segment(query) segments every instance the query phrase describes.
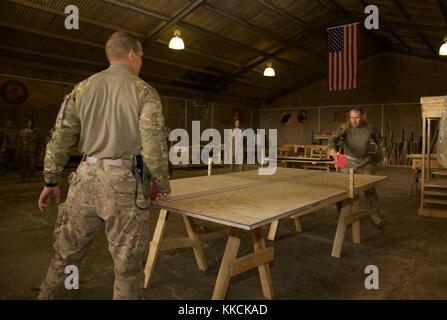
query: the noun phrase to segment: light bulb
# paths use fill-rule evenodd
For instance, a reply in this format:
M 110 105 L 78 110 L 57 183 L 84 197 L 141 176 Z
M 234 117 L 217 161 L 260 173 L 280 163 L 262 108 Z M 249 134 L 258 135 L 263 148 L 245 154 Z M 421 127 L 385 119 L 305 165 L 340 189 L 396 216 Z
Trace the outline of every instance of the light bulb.
M 179 30 L 177 28 L 174 33 L 174 37 L 170 40 L 169 44 L 169 48 L 176 50 L 182 50 L 185 48 L 184 43 L 181 37 L 180 36 L 181 34 Z
M 272 64 L 270 63 L 268 63 L 263 75 L 267 77 L 273 77 L 275 76 L 275 72 L 273 68 L 272 69 Z

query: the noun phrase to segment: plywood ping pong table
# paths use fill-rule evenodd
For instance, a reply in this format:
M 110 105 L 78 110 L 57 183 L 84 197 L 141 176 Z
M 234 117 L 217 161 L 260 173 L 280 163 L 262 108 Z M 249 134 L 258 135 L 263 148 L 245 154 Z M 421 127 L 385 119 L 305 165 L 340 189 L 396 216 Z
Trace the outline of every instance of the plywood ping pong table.
M 333 246 L 332 256 L 340 257 L 344 236 L 349 225 L 353 226 L 353 241 L 360 244 L 360 225 L 359 194 L 363 191 L 373 188 L 387 177 L 283 168 L 277 168 L 275 175 L 265 176 L 258 175 L 257 170 L 226 174 L 171 180 L 172 194 L 167 198 L 157 201 L 153 205 L 161 210 L 150 247 L 145 270 L 145 288 L 150 285 L 159 250 L 192 247 L 200 270 L 208 269 L 199 238 L 195 232 L 190 218 L 202 219 L 230 227 L 230 232 L 211 299 L 225 299 L 231 277 L 258 267 L 264 296 L 268 299 L 274 299 L 269 263 L 274 257 L 273 247 L 266 247 L 262 227 L 288 217 L 306 214 L 316 210 L 339 202 L 343 202 Z M 188 238 L 172 239 L 163 240 L 168 211 L 182 214 L 188 233 Z M 255 252 L 241 257 L 237 257 L 243 231 L 250 231 Z

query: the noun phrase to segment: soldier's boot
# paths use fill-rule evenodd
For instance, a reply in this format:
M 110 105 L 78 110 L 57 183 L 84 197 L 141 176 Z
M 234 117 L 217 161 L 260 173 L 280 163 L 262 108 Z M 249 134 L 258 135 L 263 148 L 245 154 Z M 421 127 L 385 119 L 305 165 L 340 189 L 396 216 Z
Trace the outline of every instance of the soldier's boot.
M 375 189 L 371 189 L 366 191 L 365 191 L 364 195 L 367 202 L 368 208 L 368 210 L 373 222 L 376 226 L 377 227 L 381 227 L 385 225 L 386 224 L 386 220 L 385 219 L 380 213 L 378 197 Z
M 378 212 L 371 212 L 370 215 L 374 224 L 379 228 L 387 224 L 387 223 L 384 217 Z

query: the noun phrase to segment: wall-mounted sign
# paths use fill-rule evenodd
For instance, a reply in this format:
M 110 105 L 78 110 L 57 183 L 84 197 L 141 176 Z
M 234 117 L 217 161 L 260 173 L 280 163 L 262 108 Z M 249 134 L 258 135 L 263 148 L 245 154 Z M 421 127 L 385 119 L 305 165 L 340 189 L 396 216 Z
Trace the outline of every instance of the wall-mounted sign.
M 286 111 L 281 114 L 280 118 L 280 122 L 282 126 L 308 126 L 309 124 L 309 119 L 308 110 L 300 110 L 296 111 Z
M 24 102 L 25 102 L 28 97 L 28 91 L 25 85 L 21 82 L 13 80 L 11 80 L 3 83 L 0 89 L 0 93 L 3 99 L 7 102 L 13 104 L 20 104 Z

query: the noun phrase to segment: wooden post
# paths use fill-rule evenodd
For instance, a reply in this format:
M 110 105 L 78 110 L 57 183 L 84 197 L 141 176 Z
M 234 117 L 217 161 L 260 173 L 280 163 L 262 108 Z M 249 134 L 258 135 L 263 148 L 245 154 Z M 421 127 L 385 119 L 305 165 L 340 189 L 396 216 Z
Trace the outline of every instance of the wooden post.
M 360 244 L 360 220 L 357 220 L 353 222 L 352 227 L 352 231 L 353 243 L 356 244 Z M 354 215 L 360 212 L 360 206 L 359 195 L 357 194 L 354 198 L 352 204 L 352 215 Z
M 427 132 L 428 130 L 427 137 L 427 148 L 428 160 L 427 167 L 428 165 L 427 176 L 427 180 L 430 181 L 431 179 L 431 172 L 430 168 L 431 156 L 431 119 L 429 118 L 427 118 Z
M 144 272 L 145 274 L 144 288 L 146 288 L 150 285 L 155 268 L 162 241 L 163 240 L 166 224 L 168 213 L 166 210 L 161 210 L 159 214 L 158 222 L 157 223 L 152 241 L 150 243 L 149 252 Z
M 208 176 L 211 176 L 212 172 L 212 158 L 208 158 Z
M 426 152 L 426 119 L 423 115 L 423 128 L 422 132 L 423 136 L 422 141 L 422 159 L 421 178 L 421 197 L 420 210 L 423 210 L 424 204 L 424 198 L 425 178 Z
M 354 170 L 355 169 L 351 168 L 349 170 L 349 196 L 350 198 L 354 198 Z

